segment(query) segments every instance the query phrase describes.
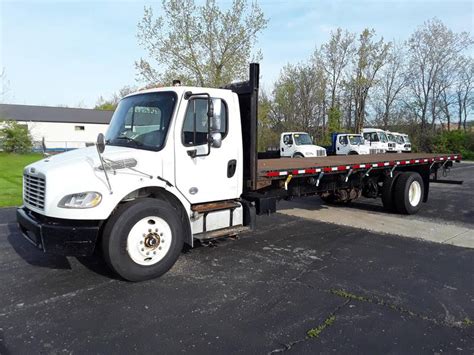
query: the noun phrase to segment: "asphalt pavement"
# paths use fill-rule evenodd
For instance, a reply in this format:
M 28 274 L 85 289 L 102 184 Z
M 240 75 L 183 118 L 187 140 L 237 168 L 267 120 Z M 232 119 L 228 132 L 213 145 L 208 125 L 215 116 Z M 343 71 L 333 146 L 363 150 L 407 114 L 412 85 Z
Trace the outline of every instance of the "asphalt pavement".
M 201 246 L 183 253 L 175 266 L 161 278 L 141 283 L 131 283 L 116 279 L 99 257 L 68 258 L 44 254 L 22 239 L 15 224 L 13 209 L 0 209 L 0 354 L 42 353 L 46 354 L 145 353 L 268 353 L 277 352 L 310 353 L 405 353 L 411 354 L 474 353 L 474 249 L 436 243 L 277 213 L 258 218 L 258 229 L 235 240 L 228 239 L 209 246 Z M 464 185 L 441 185 L 433 187 L 431 197 L 418 216 L 405 217 L 407 222 L 418 219 L 458 224 L 466 228 L 473 228 L 472 174 L 474 169 L 452 171 L 465 179 Z M 380 212 L 378 204 L 370 200 L 361 202 L 357 209 Z M 310 202 L 293 201 L 294 209 Z

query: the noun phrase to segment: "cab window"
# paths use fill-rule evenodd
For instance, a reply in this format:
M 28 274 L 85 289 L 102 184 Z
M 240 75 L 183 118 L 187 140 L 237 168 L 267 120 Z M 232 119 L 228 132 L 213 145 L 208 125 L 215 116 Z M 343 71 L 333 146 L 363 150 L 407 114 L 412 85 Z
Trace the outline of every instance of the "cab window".
M 373 132 L 369 133 L 364 133 L 364 139 L 374 142 L 378 142 L 379 140 L 378 136 L 376 132 Z
M 203 145 L 208 143 L 208 118 L 207 114 L 208 110 L 208 102 L 207 98 L 197 98 L 189 100 L 189 101 L 183 126 L 182 137 L 182 141 L 185 146 L 194 146 Z M 227 107 L 224 101 L 220 99 L 213 99 L 214 113 L 215 116 L 220 116 L 221 119 L 220 132 L 224 140 L 227 130 L 227 122 L 228 118 Z
M 340 144 L 345 145 L 349 144 L 348 143 L 348 141 L 347 136 L 340 136 L 339 139 Z
M 293 139 L 291 134 L 286 134 L 288 135 L 284 135 L 283 140 L 284 144 L 288 145 L 292 145 L 293 143 Z

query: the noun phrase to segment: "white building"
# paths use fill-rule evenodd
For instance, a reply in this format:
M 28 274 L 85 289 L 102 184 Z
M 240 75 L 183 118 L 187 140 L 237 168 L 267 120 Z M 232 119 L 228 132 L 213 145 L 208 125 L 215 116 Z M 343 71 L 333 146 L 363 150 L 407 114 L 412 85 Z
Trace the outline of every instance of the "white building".
M 29 131 L 33 138 L 36 147 L 40 147 L 43 139 L 44 139 L 47 150 L 66 150 L 78 148 L 94 143 L 99 133 L 105 133 L 114 111 L 72 108 L 39 106 L 4 104 L 0 104 L 0 121 L 5 120 L 12 120 L 27 126 Z

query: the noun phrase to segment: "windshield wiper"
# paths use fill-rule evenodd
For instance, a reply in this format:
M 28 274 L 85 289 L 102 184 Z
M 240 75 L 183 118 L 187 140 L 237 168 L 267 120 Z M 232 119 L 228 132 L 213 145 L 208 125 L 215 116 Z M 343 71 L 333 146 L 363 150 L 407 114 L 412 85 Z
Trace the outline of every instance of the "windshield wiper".
M 130 137 L 126 136 L 119 136 L 114 139 L 122 139 L 126 140 L 130 142 L 132 142 L 137 146 L 141 146 L 145 145 L 143 143 L 136 140 Z

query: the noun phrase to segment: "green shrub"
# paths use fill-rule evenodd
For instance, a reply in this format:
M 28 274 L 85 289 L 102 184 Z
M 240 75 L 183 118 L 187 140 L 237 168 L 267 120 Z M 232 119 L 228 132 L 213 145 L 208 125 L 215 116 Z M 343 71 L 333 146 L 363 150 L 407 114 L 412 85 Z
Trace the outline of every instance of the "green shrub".
M 5 121 L 0 123 L 0 145 L 5 152 L 12 153 L 23 153 L 30 152 L 32 147 L 32 139 L 30 134 L 26 125 L 19 124 L 15 121 Z
M 461 153 L 464 159 L 474 159 L 474 132 L 466 132 L 459 130 L 453 131 L 444 131 L 438 134 L 432 138 L 431 143 L 431 151 L 438 153 Z

